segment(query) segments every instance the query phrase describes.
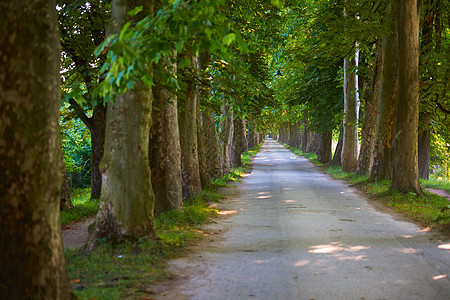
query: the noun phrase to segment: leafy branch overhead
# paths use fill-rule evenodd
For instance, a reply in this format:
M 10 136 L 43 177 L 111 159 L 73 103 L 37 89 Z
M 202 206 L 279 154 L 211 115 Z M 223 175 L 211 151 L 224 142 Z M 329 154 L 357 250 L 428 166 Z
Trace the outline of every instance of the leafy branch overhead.
M 177 1 L 162 7 L 152 16 L 147 16 L 136 24 L 128 23 L 124 26 L 119 34 L 108 36 L 104 42 L 95 50 L 95 55 L 107 54 L 107 59 L 100 72 L 104 78 L 101 95 L 107 99 L 118 93 L 122 93 L 133 87 L 135 82 L 141 80 L 148 86 L 155 85 L 152 76 L 148 71 L 150 64 L 159 62 L 163 58 L 173 60 L 173 48 L 179 53 L 184 52 L 197 55 L 201 52 L 206 51 L 219 55 L 226 60 L 230 60 L 233 55 L 232 45 L 236 45 L 242 52 L 247 51 L 247 44 L 242 38 L 240 33 L 227 19 L 225 12 L 222 8 L 226 1 L 203 1 L 199 2 L 181 1 Z M 142 12 L 142 7 L 130 11 L 131 16 Z

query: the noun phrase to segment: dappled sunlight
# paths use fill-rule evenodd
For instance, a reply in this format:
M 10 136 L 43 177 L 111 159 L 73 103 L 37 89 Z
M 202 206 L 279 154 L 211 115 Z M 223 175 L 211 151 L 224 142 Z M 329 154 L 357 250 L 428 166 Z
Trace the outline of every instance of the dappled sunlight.
M 296 201 L 292 200 L 286 200 L 283 202 L 288 203 L 293 203 Z
M 438 246 L 439 249 L 450 250 L 450 243 L 446 244 L 443 244 Z
M 413 238 L 413 236 L 409 235 L 404 235 L 400 237 L 407 238 Z M 380 222 L 380 224 L 381 224 L 381 223 Z
M 273 196 L 267 195 L 265 196 L 258 196 L 257 199 L 265 199 L 270 198 Z
M 266 195 L 271 193 L 269 192 L 259 192 L 256 194 L 261 195 Z
M 331 242 L 333 243 L 319 245 L 310 247 L 308 251 L 309 253 L 324 254 L 342 252 L 356 252 L 369 249 L 371 247 L 367 246 L 361 246 L 363 245 L 354 246 L 347 246 L 341 243 L 337 242 Z
M 237 211 L 235 210 L 227 210 L 225 211 L 219 211 L 219 215 L 232 215 L 237 213 Z
M 420 230 L 417 231 L 419 232 L 427 232 L 431 231 L 431 227 L 428 227 L 424 228 Z
M 298 267 L 307 265 L 311 262 L 308 260 L 300 260 L 293 264 L 294 267 Z
M 400 253 L 409 254 L 417 254 L 421 253 L 416 249 L 412 248 L 395 248 L 392 250 Z
M 434 279 L 432 280 L 437 280 L 442 279 L 447 277 L 447 275 L 438 275 L 431 277 Z

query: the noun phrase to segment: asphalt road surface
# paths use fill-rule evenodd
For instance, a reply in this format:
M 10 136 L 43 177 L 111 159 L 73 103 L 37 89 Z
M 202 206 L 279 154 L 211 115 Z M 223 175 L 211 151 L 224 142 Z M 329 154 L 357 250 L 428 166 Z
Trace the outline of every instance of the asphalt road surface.
M 169 269 L 180 278 L 159 295 L 157 299 L 205 299 L 209 300 L 230 299 L 363 299 L 450 299 L 450 243 L 410 223 L 398 220 L 390 214 L 379 212 L 363 197 L 343 182 L 330 179 L 304 158 L 298 157 L 275 141 L 268 139 L 255 159 L 253 170 L 241 183 L 230 189 L 233 193 L 225 202 L 226 209 L 233 214 L 224 221 L 228 229 L 221 239 L 217 240 L 186 257 L 172 261 Z

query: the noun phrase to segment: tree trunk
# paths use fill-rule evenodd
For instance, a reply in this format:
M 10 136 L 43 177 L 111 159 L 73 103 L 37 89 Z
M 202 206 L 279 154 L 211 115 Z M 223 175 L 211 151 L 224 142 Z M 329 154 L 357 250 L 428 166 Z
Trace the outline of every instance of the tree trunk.
M 332 158 L 332 132 L 330 131 L 320 134 L 320 138 L 319 147 L 317 151 L 318 161 L 325 164 L 331 162 Z
M 341 159 L 342 149 L 343 139 L 341 138 L 339 138 L 336 147 L 332 162 L 331 161 L 331 165 L 336 166 L 341 166 Z
M 309 140 L 309 131 L 307 126 L 307 122 L 305 120 L 303 123 L 302 137 L 301 142 L 301 150 L 303 153 L 307 153 L 307 147 Z
M 182 167 L 183 187 L 183 195 L 185 199 L 190 198 L 202 192 L 202 188 L 200 176 L 198 153 L 197 124 L 198 88 L 197 84 L 194 78 L 188 78 L 188 89 L 182 102 L 182 108 L 179 112 L 179 127 L 181 146 Z M 195 57 L 191 57 L 191 66 L 196 70 L 197 63 Z
M 204 138 L 204 135 L 202 131 L 203 127 L 202 120 L 202 116 L 200 110 L 200 105 L 198 105 L 197 110 L 197 127 L 198 149 L 199 169 L 201 184 L 202 188 L 210 185 L 210 182 L 211 178 L 208 171 L 206 153 L 206 142 Z
M 60 159 L 60 164 L 63 177 L 61 188 L 60 203 L 60 210 L 72 209 L 73 205 L 71 201 L 69 185 L 68 184 L 68 179 L 64 160 L 64 156 L 61 145 L 61 140 L 59 136 L 58 139 L 58 147 Z
M 371 83 L 369 92 L 366 98 L 361 134 L 361 146 L 357 168 L 357 173 L 369 176 L 372 168 L 375 143 L 377 128 L 377 115 L 379 95 L 381 83 L 382 53 L 382 40 L 378 39 L 376 46 L 376 50 Z
M 426 179 L 428 180 L 429 178 L 430 169 L 429 164 L 430 150 L 431 138 L 431 134 L 430 130 L 425 130 L 419 135 L 418 140 L 418 156 L 419 178 Z
M 85 248 L 88 252 L 94 249 L 98 240 L 102 239 L 114 243 L 129 240 L 134 240 L 146 236 L 156 238 L 153 221 L 154 203 L 154 196 L 151 183 L 151 177 L 148 156 L 149 134 L 151 119 L 152 99 L 150 89 L 141 82 L 137 82 L 132 90 L 116 96 L 115 102 L 108 105 L 106 131 L 105 153 L 100 166 L 103 182 L 99 210 Z M 118 33 L 122 25 L 129 20 L 127 11 L 134 9 L 138 5 L 144 4 L 145 13 L 151 13 L 153 9 L 153 1 L 147 1 L 143 2 L 114 0 L 110 28 L 110 33 Z
M 204 108 L 200 115 L 201 121 L 201 127 L 200 131 L 203 138 L 204 146 L 204 152 L 208 177 L 208 185 L 211 178 L 220 178 L 223 176 L 219 142 L 214 116 L 214 111 L 209 106 L 209 100 L 211 96 L 210 78 L 211 74 L 207 71 L 206 71 L 210 64 L 210 52 L 202 52 L 199 57 L 199 69 L 202 70 L 202 84 L 199 92 L 201 104 Z
M 418 159 L 418 115 L 419 93 L 419 9 L 417 0 L 413 0 L 407 1 L 397 0 L 398 6 L 398 67 L 399 71 L 398 80 L 398 92 L 394 139 L 391 151 L 391 188 L 400 192 L 414 192 L 420 194 L 424 194 L 419 184 Z
M 230 106 L 227 103 L 226 99 L 224 99 L 222 105 L 222 112 L 220 128 L 220 136 L 221 152 L 223 164 L 222 169 L 224 174 L 230 173 L 231 165 L 231 154 L 233 135 L 234 130 L 233 125 L 233 113 Z
M 347 57 L 344 61 L 344 109 L 343 132 L 343 144 L 341 158 L 342 168 L 343 172 L 355 172 L 357 167 L 358 143 L 358 107 L 357 103 L 358 101 L 357 97 L 356 74 L 354 70 L 357 65 L 357 61 L 355 58 Z
M 206 146 L 205 149 L 205 153 L 207 165 L 208 172 L 211 178 L 220 178 L 223 176 L 222 169 L 222 159 L 220 154 L 220 150 L 219 141 L 216 129 L 214 116 L 214 112 L 210 108 L 206 107 L 202 114 L 202 132 L 204 136 Z
M 180 140 L 178 124 L 177 97 L 164 86 L 158 85 L 153 88 L 154 107 L 157 105 L 158 109 L 152 109 L 152 116 L 153 124 L 150 129 L 149 150 L 149 160 L 151 172 L 151 177 L 152 187 L 155 197 L 155 203 L 154 210 L 156 214 L 172 209 L 181 210 L 183 206 L 182 181 L 181 168 L 181 155 Z M 159 68 L 169 68 L 174 74 L 176 71 L 176 65 L 167 61 Z
M 90 129 L 91 135 L 91 199 L 100 199 L 101 194 L 102 182 L 102 176 L 100 170 L 100 164 L 104 154 L 105 139 L 106 121 L 106 116 L 107 106 L 99 105 L 94 108 L 93 114 L 91 118 L 92 125 Z
M 394 0 L 388 12 L 388 18 L 391 25 L 389 35 L 383 38 L 382 71 L 381 77 L 380 96 L 378 106 L 377 129 L 375 142 L 373 163 L 370 178 L 373 179 L 390 179 L 390 172 L 389 168 L 390 160 L 389 152 L 391 148 L 392 144 L 394 130 L 395 114 L 397 103 L 398 77 L 398 68 L 397 64 L 398 58 L 397 46 L 398 48 L 397 17 L 397 7 Z
M 309 132 L 308 142 L 305 153 L 314 153 L 318 150 L 320 142 L 320 134 L 312 132 Z
M 31 1 L 2 1 L 4 12 L 0 20 L 0 27 L 10 38 L 0 38 L 0 56 L 2 60 L 0 71 L 0 160 L 0 293 L 2 299 L 74 299 L 66 272 L 60 225 L 60 195 L 62 179 L 58 123 L 60 100 L 60 46 L 55 1 Z
M 243 151 L 244 153 L 245 144 L 244 146 L 245 136 L 245 121 L 240 117 L 238 117 L 234 119 L 233 123 L 234 131 L 233 135 L 232 152 L 232 166 L 234 167 L 238 167 L 242 166 L 241 155 Z

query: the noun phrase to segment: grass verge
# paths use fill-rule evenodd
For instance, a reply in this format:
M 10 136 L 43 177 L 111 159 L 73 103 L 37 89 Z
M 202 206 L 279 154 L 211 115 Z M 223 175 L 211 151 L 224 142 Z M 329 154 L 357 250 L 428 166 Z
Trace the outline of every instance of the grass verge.
M 350 183 L 373 199 L 378 201 L 386 206 L 394 208 L 395 211 L 424 226 L 431 227 L 450 226 L 450 202 L 444 197 L 427 192 L 425 196 L 419 196 L 413 193 L 403 194 L 389 189 L 391 181 L 385 180 L 370 181 L 367 176 L 350 173 L 343 173 L 341 167 L 325 165 L 318 162 L 314 153 L 309 153 L 303 154 L 297 147 L 292 150 L 297 155 L 303 155 L 314 163 L 325 168 L 325 173 L 330 175 L 335 179 L 344 180 Z M 434 179 L 429 180 L 421 180 L 422 187 L 428 187 L 450 191 L 450 182 Z
M 90 201 L 90 188 L 86 188 L 84 189 L 75 189 L 71 190 L 71 200 L 74 207 L 73 209 L 68 209 L 61 212 L 60 217 L 62 226 L 64 226 L 74 222 L 80 221 L 97 213 L 99 204 L 99 201 L 95 199 Z
M 94 252 L 87 256 L 76 250 L 66 250 L 66 263 L 71 283 L 77 297 L 81 299 L 121 299 L 125 298 L 140 299 L 151 299 L 153 291 L 148 288 L 158 280 L 165 280 L 171 276 L 165 270 L 168 259 L 180 255 L 185 247 L 196 243 L 205 236 L 201 228 L 202 225 L 209 222 L 211 218 L 217 215 L 218 210 L 208 203 L 219 201 L 223 196 L 216 193 L 218 187 L 227 186 L 229 181 L 236 181 L 247 171 L 253 155 L 257 154 L 259 147 L 242 154 L 243 166 L 238 168 L 232 168 L 231 172 L 223 177 L 212 181 L 211 186 L 207 187 L 201 194 L 184 202 L 184 207 L 182 211 L 167 211 L 155 217 L 155 227 L 160 240 L 142 239 L 132 244 L 128 243 L 112 245 L 108 243 L 101 244 Z M 82 197 L 87 201 L 87 197 Z

